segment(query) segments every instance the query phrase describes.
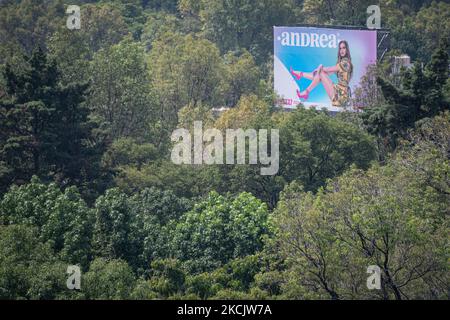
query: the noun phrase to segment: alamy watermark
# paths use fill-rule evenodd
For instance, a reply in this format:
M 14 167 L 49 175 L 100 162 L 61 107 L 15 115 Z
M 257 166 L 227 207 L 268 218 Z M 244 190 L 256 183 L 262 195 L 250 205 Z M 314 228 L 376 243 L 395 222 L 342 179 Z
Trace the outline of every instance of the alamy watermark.
M 375 265 L 369 265 L 367 269 L 367 273 L 371 275 L 367 278 L 367 287 L 370 291 L 375 289 L 380 290 L 381 288 L 381 270 L 379 266 Z
M 182 128 L 177 129 L 171 134 L 171 139 L 175 144 L 172 150 L 171 157 L 172 162 L 176 164 L 224 164 L 224 159 L 226 164 L 246 164 L 246 155 L 248 155 L 248 164 L 259 164 L 267 166 L 260 169 L 261 175 L 275 175 L 279 169 L 279 129 L 270 129 L 270 145 L 268 146 L 268 129 L 259 129 L 258 132 L 254 129 L 226 129 L 225 140 L 221 131 L 214 128 L 203 131 L 202 121 L 194 121 L 194 127 L 193 140 L 189 130 Z M 224 155 L 224 142 L 225 144 L 225 158 Z M 268 151 L 270 146 L 270 156 Z M 248 151 L 246 147 L 248 144 Z
M 381 27 L 381 11 L 379 6 L 377 5 L 370 5 L 367 9 L 367 14 L 371 14 L 370 15 L 367 20 L 367 28 L 370 29 L 380 29 Z
M 76 5 L 69 5 L 66 11 L 67 15 L 68 13 L 69 15 L 66 21 L 66 25 L 69 30 L 80 29 L 81 27 L 81 16 L 80 7 Z
M 67 278 L 66 285 L 69 290 L 73 290 L 75 289 L 80 290 L 81 288 L 81 271 L 79 266 L 75 265 L 69 265 L 66 272 L 70 276 Z

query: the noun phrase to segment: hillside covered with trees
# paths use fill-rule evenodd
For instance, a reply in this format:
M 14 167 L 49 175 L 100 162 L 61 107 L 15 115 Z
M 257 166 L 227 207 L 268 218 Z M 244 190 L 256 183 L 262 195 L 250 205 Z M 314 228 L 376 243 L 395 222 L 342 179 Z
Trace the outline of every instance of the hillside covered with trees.
M 276 97 L 273 90 L 273 26 L 306 24 L 366 26 L 368 0 L 123 0 L 97 1 L 3 0 L 0 4 L 0 299 L 450 299 L 449 228 L 450 201 L 450 5 L 447 1 L 381 0 L 382 27 L 390 30 L 390 50 L 359 86 L 354 98 L 365 105 L 361 112 L 333 114 L 300 107 L 289 113 L 275 107 Z M 207 128 L 223 130 L 237 128 L 280 129 L 280 169 L 275 176 L 260 176 L 260 165 L 175 165 L 171 160 L 171 133 L 177 128 L 191 128 L 198 119 Z M 82 274 L 80 291 L 66 288 L 67 265 L 80 265 Z M 66 25 L 68 4 L 81 6 L 81 29 L 69 30 Z M 413 60 L 415 66 L 392 75 L 393 56 L 406 52 Z M 372 264 L 381 268 L 381 290 L 367 290 L 367 269 Z

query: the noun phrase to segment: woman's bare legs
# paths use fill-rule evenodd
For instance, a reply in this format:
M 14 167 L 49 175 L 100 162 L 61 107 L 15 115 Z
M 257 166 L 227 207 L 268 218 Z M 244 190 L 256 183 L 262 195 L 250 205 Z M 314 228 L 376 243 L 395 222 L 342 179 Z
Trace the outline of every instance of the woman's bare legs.
M 329 76 L 326 72 L 322 71 L 319 75 L 321 81 L 325 89 L 331 100 L 332 100 L 335 94 L 334 84 L 333 83 Z
M 291 67 L 290 72 L 297 80 L 300 80 L 302 78 L 306 78 L 310 80 L 313 80 L 314 76 L 313 73 L 308 73 L 300 71 L 294 70 Z
M 311 83 L 305 90 L 301 92 L 298 92 L 298 95 L 305 96 L 306 94 L 306 96 L 321 82 L 320 73 L 322 73 L 323 65 L 321 64 L 311 73 L 302 73 L 302 76 L 313 81 Z
M 298 77 L 298 76 L 306 78 L 310 80 L 314 80 L 315 75 L 320 72 L 322 71 L 323 65 L 319 65 L 313 72 L 309 73 L 304 72 L 295 70 L 294 69 L 293 71 L 291 67 L 291 73 L 296 77 Z
M 311 73 L 302 73 L 302 76 L 313 81 L 311 83 L 303 92 L 298 92 L 298 96 L 307 97 L 312 90 L 321 82 L 323 85 L 330 99 L 332 100 L 335 94 L 334 85 L 327 72 L 323 71 L 323 66 L 319 64 L 319 67 Z
M 313 80 L 314 78 L 314 77 L 313 73 L 307 73 L 303 72 L 303 77 L 309 79 L 309 80 Z
M 307 95 L 310 92 L 321 82 L 320 73 L 316 71 L 315 75 L 311 74 L 308 74 L 308 76 L 311 76 L 311 80 L 312 80 L 311 84 L 303 91 L 299 94 L 303 95 Z M 307 77 L 305 73 L 304 75 L 306 77 Z M 308 78 L 309 80 L 309 77 Z

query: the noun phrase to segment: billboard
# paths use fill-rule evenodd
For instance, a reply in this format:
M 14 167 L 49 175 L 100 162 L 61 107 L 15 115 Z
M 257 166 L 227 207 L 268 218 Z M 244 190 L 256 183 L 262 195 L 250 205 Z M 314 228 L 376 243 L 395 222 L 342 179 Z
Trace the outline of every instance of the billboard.
M 325 108 L 331 111 L 353 110 L 352 103 L 352 93 L 359 84 L 369 65 L 376 63 L 377 55 L 377 35 L 375 30 L 334 29 L 330 28 L 306 27 L 274 27 L 274 88 L 279 98 L 279 105 L 288 108 L 295 108 L 300 102 L 307 107 Z

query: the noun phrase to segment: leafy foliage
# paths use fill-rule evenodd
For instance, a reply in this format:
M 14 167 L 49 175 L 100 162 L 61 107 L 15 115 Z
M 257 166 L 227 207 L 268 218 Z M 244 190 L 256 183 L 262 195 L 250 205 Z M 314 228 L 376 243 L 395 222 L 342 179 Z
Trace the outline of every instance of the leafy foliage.
M 277 209 L 276 220 L 278 244 L 295 274 L 301 280 L 302 292 L 315 291 L 318 297 L 345 298 L 354 298 L 357 291 L 359 297 L 389 299 L 433 299 L 446 297 L 448 252 L 444 249 L 448 246 L 448 222 L 446 218 L 448 211 L 448 175 L 434 174 L 448 172 L 448 156 L 439 151 L 438 142 L 431 147 L 429 138 L 448 142 L 448 121 L 444 135 L 430 135 L 422 141 L 418 141 L 394 158 L 385 167 L 374 166 L 366 172 L 354 169 L 335 180 L 317 194 L 304 193 L 293 184 L 285 191 Z M 382 271 L 382 290 L 375 294 L 365 290 L 365 276 L 361 271 L 369 265 L 378 265 Z M 433 179 L 417 179 L 417 167 L 431 175 Z M 444 183 L 444 189 L 434 187 L 437 182 L 434 178 Z M 435 283 L 443 280 L 443 286 L 434 286 L 430 291 L 430 283 Z
M 230 201 L 216 193 L 211 193 L 206 200 L 195 206 L 193 210 L 185 214 L 176 227 L 173 243 L 176 256 L 183 261 L 187 260 L 186 264 L 192 271 L 202 271 L 217 267 L 232 258 L 242 257 L 262 249 L 262 237 L 270 231 L 267 222 L 268 214 L 266 206 L 250 194 L 242 193 L 234 200 Z
M 390 51 L 363 78 L 353 100 L 362 112 L 333 115 L 324 111 L 306 110 L 300 105 L 293 113 L 276 109 L 273 87 L 272 26 L 279 25 L 310 24 L 366 26 L 368 1 L 330 0 L 216 0 L 145 0 L 75 1 L 81 8 L 81 30 L 67 30 L 65 6 L 61 1 L 3 0 L 0 9 L 0 299 L 448 299 L 449 277 L 448 226 L 450 184 L 449 145 L 450 137 L 449 18 L 450 6 L 447 1 L 381 0 L 382 27 L 391 30 Z M 192 128 L 194 121 L 203 121 L 204 129 L 278 129 L 280 133 L 280 169 L 275 176 L 260 176 L 261 165 L 176 165 L 170 161 L 171 133 L 176 127 Z M 416 64 L 413 68 L 392 74 L 392 57 L 406 52 Z M 366 289 L 368 265 L 378 265 L 382 272 L 381 290 Z M 81 266 L 81 290 L 67 290 L 67 265 Z
M 284 137 L 281 143 L 280 150 L 283 176 L 289 181 L 297 180 L 303 184 L 306 190 L 315 190 L 319 187 L 324 185 L 327 179 L 334 177 L 340 174 L 353 164 L 361 168 L 367 168 L 375 156 L 375 151 L 372 138 L 357 127 L 336 119 L 331 118 L 322 113 L 308 110 L 298 110 L 285 120 L 280 134 Z
M 41 182 L 35 176 L 29 184 L 20 187 L 14 186 L 4 196 L 0 204 L 0 219 L 3 225 L 26 225 L 30 227 L 36 227 L 39 235 L 39 240 L 46 244 L 65 261 L 87 267 L 91 257 L 91 246 L 93 215 L 91 210 L 81 198 L 75 187 L 69 187 L 63 192 L 54 184 L 46 185 Z
M 447 42 L 443 41 L 438 49 L 434 53 L 430 62 L 426 67 L 424 72 L 418 64 L 404 76 L 403 83 L 400 89 L 396 88 L 393 84 L 381 78 L 377 78 L 385 99 L 386 103 L 366 109 L 363 115 L 363 119 L 367 127 L 369 132 L 377 135 L 386 141 L 385 144 L 392 148 L 396 146 L 399 138 L 405 137 L 408 129 L 412 128 L 417 121 L 427 117 L 432 117 L 445 110 L 449 110 L 450 105 L 448 100 L 445 96 L 445 85 L 449 75 L 448 66 L 449 56 Z

